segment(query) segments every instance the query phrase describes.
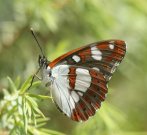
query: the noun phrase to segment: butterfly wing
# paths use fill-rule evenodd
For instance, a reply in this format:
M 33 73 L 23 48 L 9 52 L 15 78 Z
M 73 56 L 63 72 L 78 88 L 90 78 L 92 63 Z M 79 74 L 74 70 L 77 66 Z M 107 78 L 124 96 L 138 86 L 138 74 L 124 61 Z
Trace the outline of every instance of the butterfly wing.
M 83 121 L 87 120 L 90 116 L 94 115 L 96 110 L 101 107 L 101 102 L 104 101 L 107 90 L 107 84 L 116 68 L 125 56 L 126 50 L 126 45 L 124 41 L 120 40 L 106 40 L 108 41 L 103 41 L 95 43 L 90 44 L 86 46 L 76 49 L 65 54 L 61 56 L 53 61 L 48 65 L 52 72 L 53 84 L 53 89 L 51 92 L 55 102 L 60 110 L 73 120 L 78 121 Z
M 106 80 L 103 75 L 99 72 L 93 69 L 85 67 L 78 66 L 64 65 L 58 65 L 52 69 L 52 76 L 54 80 L 52 84 L 52 88 L 51 92 L 54 100 L 59 109 L 65 114 L 72 119 L 76 121 L 86 121 L 89 117 L 94 115 L 96 110 L 101 107 L 101 102 L 105 100 L 105 96 L 107 92 Z
M 92 68 L 101 72 L 105 77 L 108 82 L 116 68 L 120 63 L 124 57 L 126 52 L 126 45 L 124 41 L 120 40 L 105 40 L 107 41 L 103 41 L 94 43 L 88 45 L 71 51 L 59 57 L 50 63 L 49 65 L 51 68 L 55 66 L 60 64 L 64 64 L 80 66 L 91 68 Z

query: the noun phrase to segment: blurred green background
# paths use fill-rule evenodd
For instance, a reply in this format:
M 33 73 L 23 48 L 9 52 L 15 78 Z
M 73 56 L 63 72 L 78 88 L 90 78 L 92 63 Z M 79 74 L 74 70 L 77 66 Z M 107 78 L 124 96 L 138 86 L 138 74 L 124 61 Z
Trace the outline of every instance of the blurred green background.
M 44 127 L 62 132 L 69 135 L 99 135 L 97 134 L 106 135 L 114 134 L 119 135 L 147 135 L 147 57 L 147 0 L 109 0 L 48 0 L 0 0 L 0 99 L 4 98 L 2 89 L 7 86 L 7 81 L 6 76 L 10 76 L 13 80 L 20 76 L 22 82 L 29 76 L 35 72 L 38 67 L 38 61 L 39 50 L 30 32 L 30 27 L 33 27 L 37 35 L 39 41 L 48 59 L 51 60 L 70 50 L 92 42 L 109 39 L 121 39 L 127 41 L 127 54 L 123 61 L 109 83 L 109 92 L 105 103 L 103 103 L 101 108 L 94 117 L 83 123 L 78 123 L 71 120 L 60 113 L 52 102 L 51 100 L 43 101 L 39 102 L 41 110 L 43 111 L 46 116 L 50 117 L 48 124 Z M 47 88 L 42 86 L 37 90 L 41 93 L 49 93 Z

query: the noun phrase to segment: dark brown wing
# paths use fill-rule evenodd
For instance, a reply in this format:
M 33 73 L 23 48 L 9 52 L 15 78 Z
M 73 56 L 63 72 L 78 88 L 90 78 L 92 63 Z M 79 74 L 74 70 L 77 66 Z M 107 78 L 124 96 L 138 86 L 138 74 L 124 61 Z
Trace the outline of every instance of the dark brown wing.
M 59 57 L 50 63 L 49 65 L 51 68 L 57 65 L 62 64 L 73 65 L 86 67 L 90 68 L 94 68 L 95 70 L 99 70 L 105 77 L 108 82 L 116 68 L 120 63 L 124 57 L 126 52 L 126 45 L 124 41 L 120 40 L 105 40 L 107 41 L 102 41 L 94 43 L 88 45 L 71 51 Z
M 71 66 L 69 72 L 68 76 L 69 80 L 69 84 L 70 88 L 69 91 L 72 93 L 74 92 L 75 93 L 70 96 L 74 99 L 75 99 L 75 95 L 79 97 L 78 99 L 78 103 L 76 100 L 75 103 L 75 108 L 72 110 L 71 119 L 77 121 L 85 121 L 89 119 L 89 117 L 94 115 L 97 109 L 99 109 L 101 105 L 101 102 L 105 100 L 105 97 L 108 90 L 107 87 L 106 79 L 104 77 L 101 73 L 93 69 L 89 68 L 84 68 L 75 66 Z

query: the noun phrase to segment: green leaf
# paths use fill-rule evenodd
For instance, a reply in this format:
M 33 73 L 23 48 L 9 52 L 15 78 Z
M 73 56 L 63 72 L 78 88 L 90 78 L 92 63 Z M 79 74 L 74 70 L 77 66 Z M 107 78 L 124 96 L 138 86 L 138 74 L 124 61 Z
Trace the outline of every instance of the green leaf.
M 49 96 L 39 95 L 28 93 L 27 94 L 28 96 L 37 98 L 38 99 L 51 99 L 53 98 Z
M 37 118 L 37 123 L 38 123 L 46 122 L 50 119 L 46 117 L 44 118 L 40 117 L 42 118 Z
M 32 120 L 36 128 L 36 126 L 37 125 L 35 113 L 32 111 Z
M 46 125 L 48 123 L 45 122 L 43 122 L 38 124 L 37 123 L 36 128 L 40 128 Z
M 45 118 L 44 114 L 41 112 L 42 111 L 37 108 L 32 108 L 35 110 L 33 111 L 37 111 L 35 112 L 41 115 L 41 116 Z
M 24 83 L 20 89 L 20 94 L 22 94 L 27 90 L 30 85 L 32 78 L 32 76 L 30 76 Z
M 33 100 L 34 99 L 28 96 L 26 96 L 26 98 L 28 101 L 28 102 L 34 111 L 36 111 L 36 113 L 37 113 L 43 117 L 45 118 L 44 114 L 38 109 L 38 107 L 37 103 Z
M 2 91 L 3 92 L 5 97 L 10 95 L 9 91 L 7 89 L 3 88 Z
M 23 116 L 24 126 L 25 132 L 27 135 L 27 131 L 28 123 L 27 116 L 26 111 L 27 113 L 26 106 L 26 101 L 24 97 L 23 98 L 22 102 L 23 108 Z
M 31 107 L 28 103 L 27 101 L 26 103 L 26 107 L 29 119 L 30 117 L 31 119 L 32 114 L 32 110 Z
M 0 113 L 0 117 L 2 117 L 7 111 L 8 106 L 12 103 L 10 101 L 6 101 L 1 107 L 0 110 L 1 108 Z
M 31 89 L 36 87 L 40 85 L 41 83 L 41 81 L 37 81 L 33 82 L 33 83 L 31 87 Z M 30 85 L 29 84 L 29 86 L 30 86 Z
M 15 83 L 14 81 L 16 88 L 19 88 L 21 79 L 20 80 L 20 76 L 19 76 L 15 79 Z
M 42 127 L 47 124 L 45 123 L 50 119 L 48 118 L 37 118 L 37 125 L 36 126 L 37 128 Z
M 13 106 L 13 107 L 7 114 L 7 118 L 11 117 L 9 116 L 13 116 L 13 115 L 17 110 L 17 105 Z
M 37 107 L 38 109 L 38 106 L 36 102 L 35 103 L 34 99 L 28 96 L 25 97 L 28 102 L 28 103 L 31 107 L 32 108 L 36 108 Z
M 9 134 L 10 135 L 14 135 L 18 127 L 16 126 L 14 126 L 11 130 Z
M 17 90 L 17 89 L 14 83 L 10 77 L 7 77 L 8 80 L 12 91 L 13 92 L 15 93 Z

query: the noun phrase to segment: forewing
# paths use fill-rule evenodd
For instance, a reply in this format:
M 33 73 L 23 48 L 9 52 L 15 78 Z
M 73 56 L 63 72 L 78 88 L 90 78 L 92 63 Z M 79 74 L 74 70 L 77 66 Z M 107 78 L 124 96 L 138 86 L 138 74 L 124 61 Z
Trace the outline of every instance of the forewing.
M 70 65 L 61 65 L 54 67 L 52 70 L 52 76 L 54 80 L 52 84 L 53 85 L 53 89 L 51 92 L 54 100 L 60 110 L 65 114 L 72 119 L 76 121 L 86 121 L 89 117 L 94 115 L 96 110 L 101 107 L 101 102 L 105 100 L 105 96 L 107 92 L 106 81 L 102 73 L 93 69 L 85 67 Z
M 57 65 L 64 64 L 72 65 L 81 66 L 89 68 L 92 68 L 99 71 L 103 74 L 106 79 L 106 81 L 109 81 L 112 75 L 116 68 L 120 63 L 124 57 L 126 52 L 126 45 L 124 41 L 120 40 L 107 40 L 105 41 L 104 41 L 93 43 L 83 47 L 76 49 L 65 54 L 56 59 L 49 64 L 49 65 L 51 68 Z

